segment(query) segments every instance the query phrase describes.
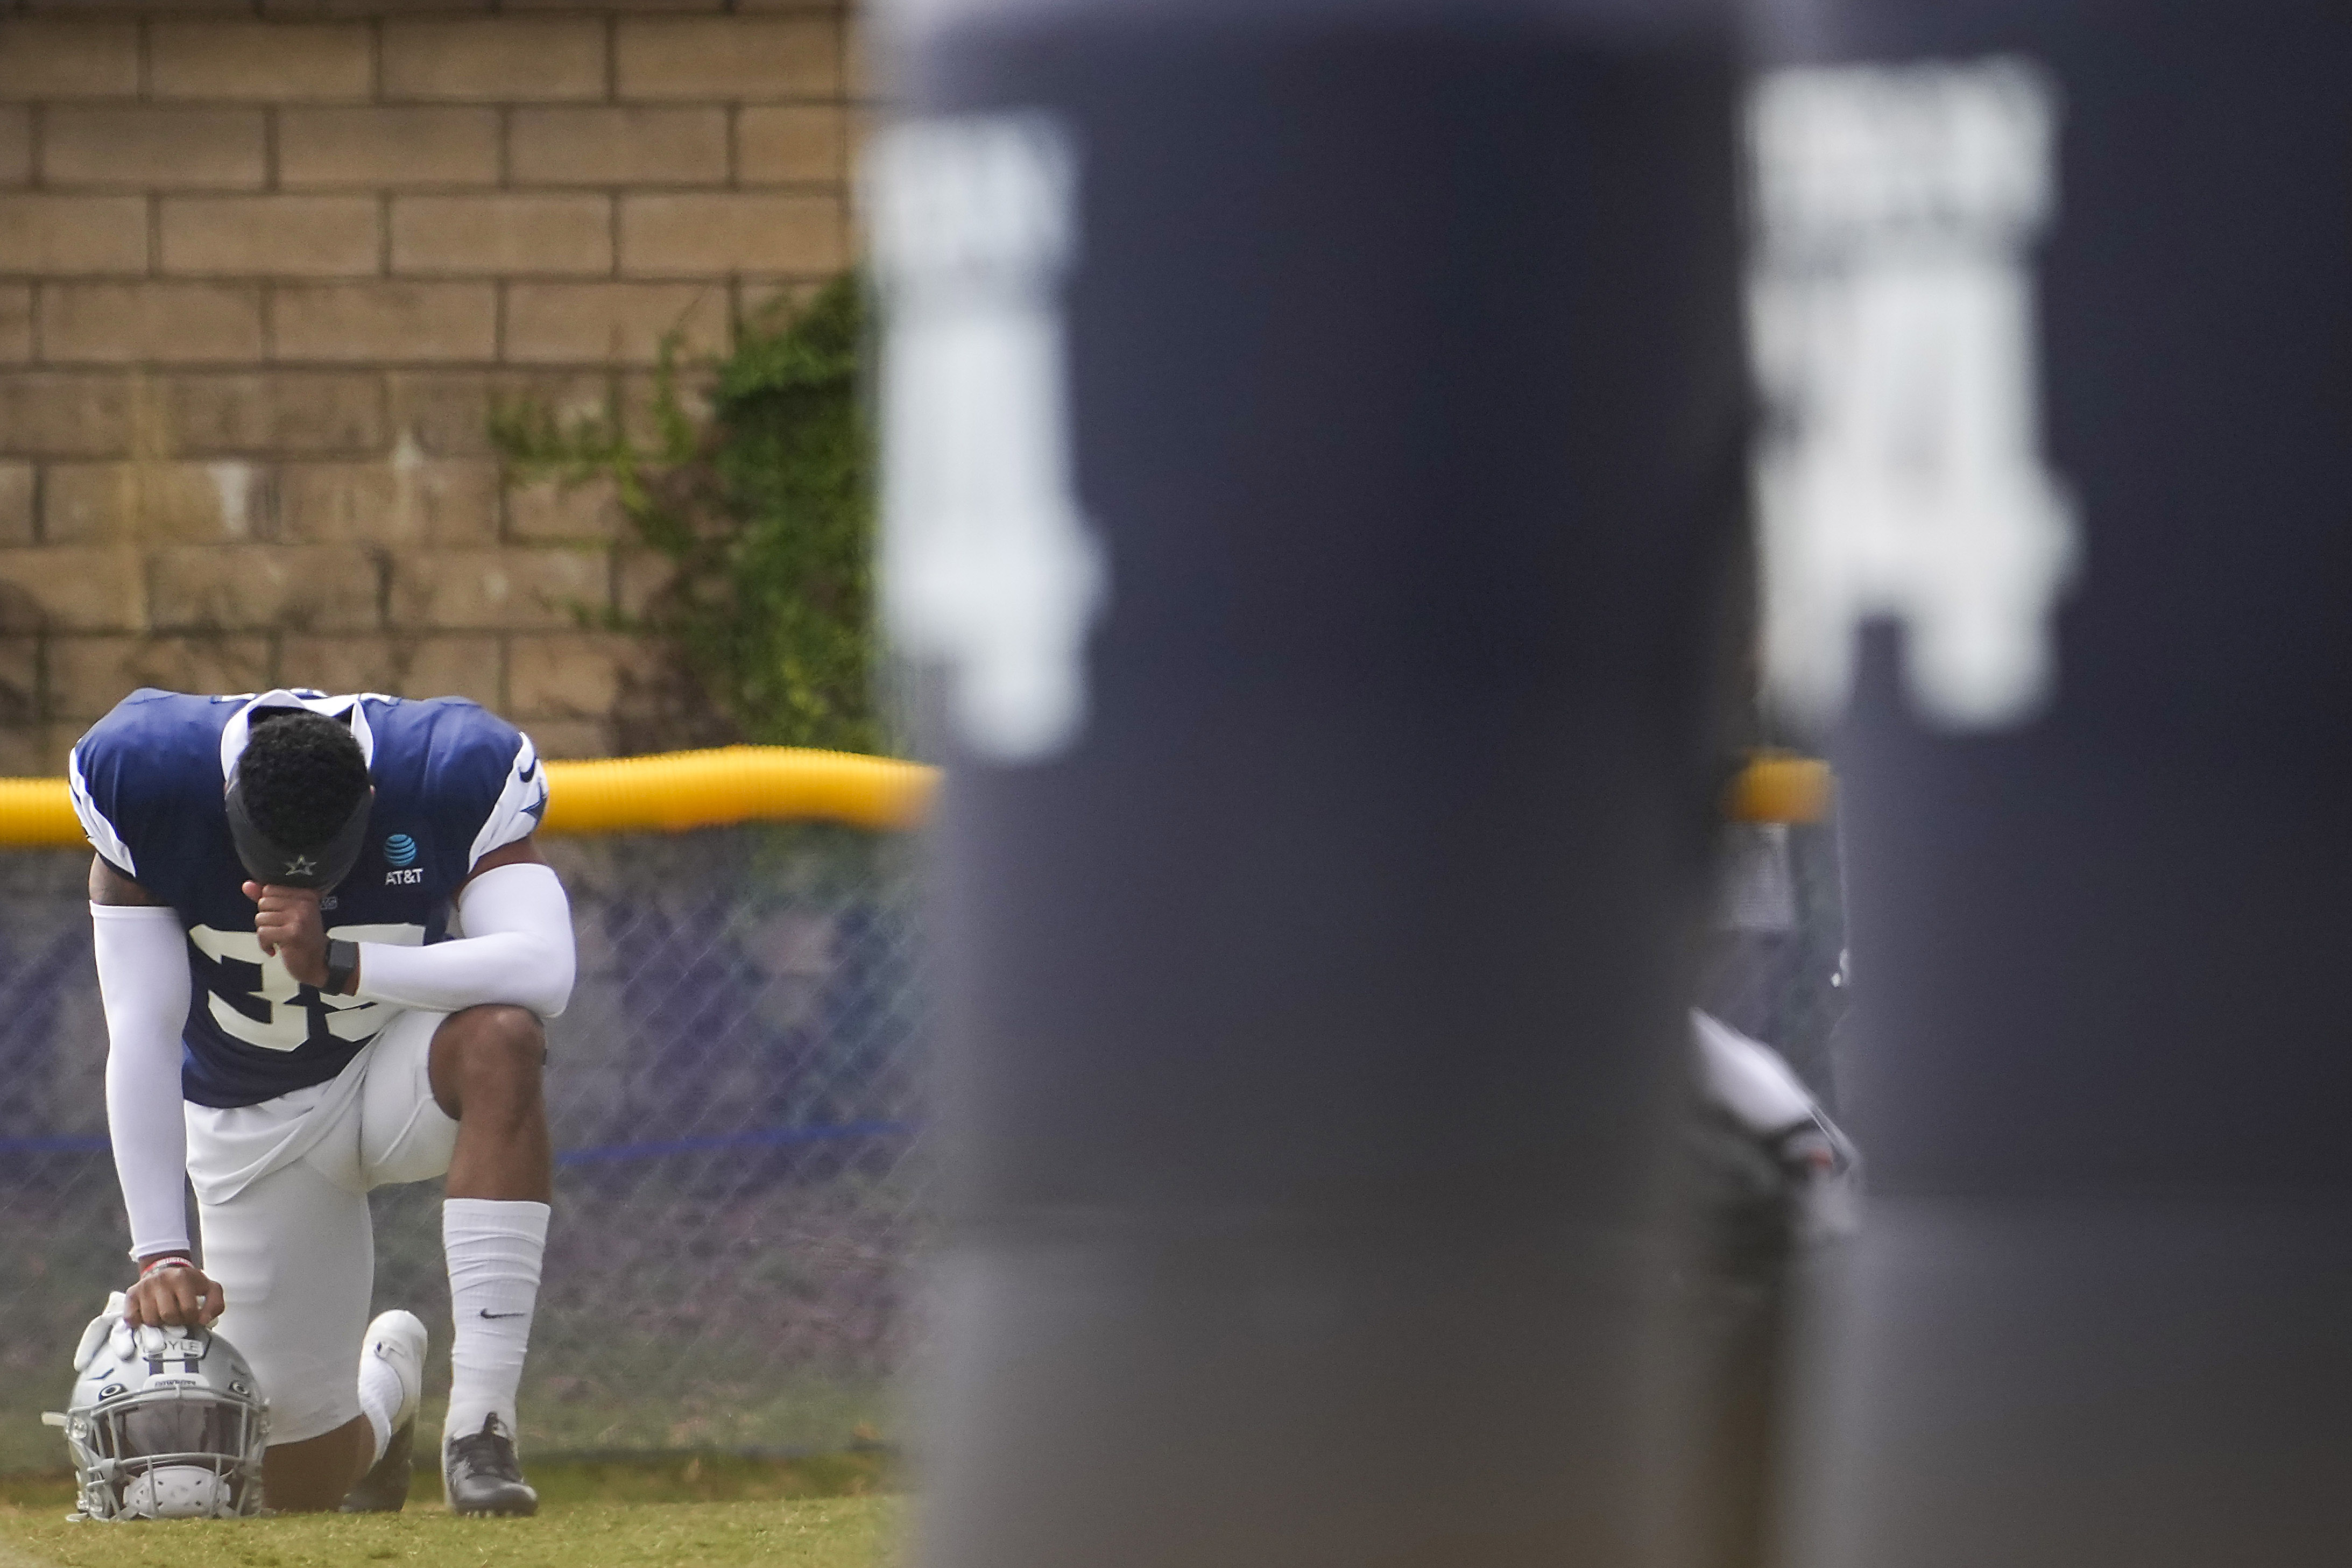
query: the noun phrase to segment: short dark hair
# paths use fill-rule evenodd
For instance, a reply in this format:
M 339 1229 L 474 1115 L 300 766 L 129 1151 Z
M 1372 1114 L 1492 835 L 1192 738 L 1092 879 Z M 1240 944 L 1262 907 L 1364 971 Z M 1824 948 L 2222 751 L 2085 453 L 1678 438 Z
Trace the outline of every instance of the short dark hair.
M 306 710 L 257 715 L 237 766 L 241 797 L 254 826 L 269 839 L 289 849 L 300 850 L 326 842 L 342 826 L 371 786 L 365 759 L 355 738 L 342 722 Z

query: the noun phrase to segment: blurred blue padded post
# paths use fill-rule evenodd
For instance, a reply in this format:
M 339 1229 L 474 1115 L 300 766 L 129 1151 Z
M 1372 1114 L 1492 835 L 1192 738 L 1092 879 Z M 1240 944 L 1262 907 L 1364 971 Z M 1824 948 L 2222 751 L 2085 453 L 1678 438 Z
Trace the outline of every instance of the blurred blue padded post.
M 2352 1533 L 2352 1211 L 2351 1075 L 2340 974 L 2352 924 L 2351 731 L 2341 721 L 2352 636 L 2346 368 L 2352 363 L 2351 31 L 2340 6 L 1776 0 L 1759 7 L 1771 65 L 1755 97 L 1758 357 L 1769 416 L 1758 466 L 1771 685 L 1784 710 L 1835 737 L 1856 1000 L 1842 1105 L 1872 1161 L 1874 1194 L 1858 1245 L 1815 1332 L 1784 1562 L 1805 1568 L 2180 1568 L 2227 1562 L 2290 1568 L 2344 1562 Z
M 893 639 L 925 665 L 931 742 L 949 763 L 928 898 L 940 971 L 945 1224 L 932 1363 L 920 1387 L 919 1561 L 940 1568 L 1337 1568 L 1684 1562 L 1658 1507 L 1673 1467 L 1662 1306 L 1677 1238 L 1662 1194 L 1706 900 L 1746 494 L 1733 21 L 1723 5 L 1509 0 L 1217 0 L 1198 4 L 908 0 L 884 12 L 902 119 L 877 142 L 864 199 L 884 311 L 885 596 Z

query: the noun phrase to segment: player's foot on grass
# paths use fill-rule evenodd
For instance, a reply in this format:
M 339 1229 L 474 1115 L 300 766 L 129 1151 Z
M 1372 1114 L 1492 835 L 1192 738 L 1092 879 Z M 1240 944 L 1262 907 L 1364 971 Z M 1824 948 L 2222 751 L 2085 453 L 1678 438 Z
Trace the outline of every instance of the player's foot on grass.
M 444 1450 L 445 1485 L 448 1509 L 454 1512 L 468 1515 L 530 1516 L 538 1508 L 538 1493 L 521 1479 L 512 1436 L 495 1413 L 487 1415 L 478 1432 L 448 1438 Z
M 370 1325 L 362 1345 L 362 1382 L 379 1366 L 388 1369 L 397 1379 L 400 1399 L 390 1421 L 391 1434 L 383 1453 L 341 1503 L 341 1512 L 399 1511 L 405 1502 L 412 1477 L 414 1431 L 421 1396 L 427 1335 L 425 1325 L 415 1314 L 398 1309 L 379 1315 Z

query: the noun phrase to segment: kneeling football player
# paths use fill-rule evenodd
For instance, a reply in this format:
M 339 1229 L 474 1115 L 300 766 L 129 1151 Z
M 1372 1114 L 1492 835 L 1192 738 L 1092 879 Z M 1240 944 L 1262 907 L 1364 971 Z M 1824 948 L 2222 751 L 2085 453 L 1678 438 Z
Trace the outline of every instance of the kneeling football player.
M 373 1284 L 370 1188 L 446 1175 L 443 1226 L 455 1329 L 454 1378 L 441 1455 L 449 1507 L 464 1513 L 530 1514 L 538 1502 L 517 1466 L 515 1410 L 550 1212 L 551 1153 L 541 1092 L 544 1025 L 567 1004 L 575 967 L 568 900 L 533 840 L 549 793 L 529 738 L 473 703 L 278 690 L 257 697 L 210 697 L 141 689 L 121 703 L 73 749 L 69 781 L 75 807 L 95 848 L 89 890 L 109 1041 L 108 1119 L 140 1273 L 125 1310 L 131 1323 L 213 1324 L 247 1357 L 271 1410 L 263 1491 L 278 1510 L 398 1509 L 405 1499 L 425 1345 L 423 1322 L 404 1310 L 366 1319 Z M 200 1268 L 187 1246 L 183 1173 L 195 1191 L 205 1251 Z

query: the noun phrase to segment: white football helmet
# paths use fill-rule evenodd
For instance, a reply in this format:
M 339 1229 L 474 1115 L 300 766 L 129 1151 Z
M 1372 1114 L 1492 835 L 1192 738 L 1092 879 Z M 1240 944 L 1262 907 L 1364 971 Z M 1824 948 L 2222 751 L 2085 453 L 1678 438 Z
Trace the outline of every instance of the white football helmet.
M 1701 1096 L 1752 1137 L 1780 1166 L 1789 1184 L 1793 1237 L 1802 1245 L 1849 1237 L 1860 1228 L 1860 1159 L 1854 1146 L 1776 1051 L 1700 1009 L 1691 1013 Z
M 77 1379 L 67 1412 L 45 1414 L 46 1423 L 63 1427 L 79 1485 L 81 1518 L 102 1520 L 241 1516 L 262 1511 L 262 1462 L 268 1426 L 268 1410 L 249 1364 L 227 1341 L 203 1329 L 132 1328 L 122 1318 L 126 1298 L 119 1291 L 86 1330 L 75 1356 Z

